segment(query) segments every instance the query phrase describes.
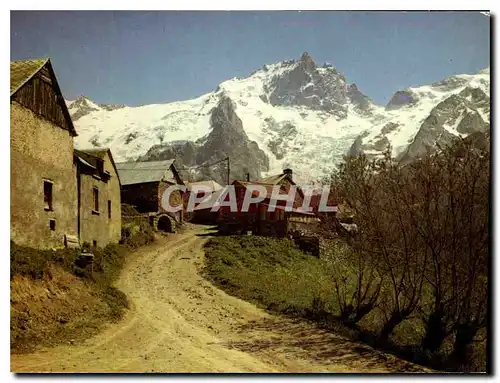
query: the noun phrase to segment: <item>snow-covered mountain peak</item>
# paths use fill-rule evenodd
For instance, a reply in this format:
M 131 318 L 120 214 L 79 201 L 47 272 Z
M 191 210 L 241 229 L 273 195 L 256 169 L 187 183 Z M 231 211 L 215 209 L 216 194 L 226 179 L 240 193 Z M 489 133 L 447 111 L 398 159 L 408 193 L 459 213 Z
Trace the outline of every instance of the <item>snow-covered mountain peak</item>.
M 67 101 L 68 108 L 69 107 L 77 108 L 82 107 L 89 107 L 97 109 L 100 109 L 98 105 L 92 101 L 87 97 L 83 95 L 81 95 L 75 100 L 71 101 Z
M 395 156 L 418 156 L 422 147 L 435 145 L 441 138 L 462 135 L 489 128 L 489 70 L 473 75 L 456 75 L 433 84 L 408 88 L 396 92 L 386 107 L 376 105 L 331 64 L 317 65 L 309 54 L 304 53 L 299 60 L 288 60 L 265 65 L 245 78 L 234 78 L 221 83 L 214 91 L 191 100 L 135 107 L 101 105 L 83 97 L 67 103 L 78 133 L 75 143 L 77 147 L 106 146 L 111 148 L 116 161 L 143 159 L 163 159 L 174 156 L 185 166 L 193 166 L 216 161 L 229 156 L 236 166 L 231 165 L 232 176 L 244 178 L 247 171 L 256 176 L 281 172 L 285 168 L 291 168 L 298 182 L 310 182 L 328 174 L 344 154 L 364 152 L 370 155 L 377 155 L 391 145 Z M 223 173 L 217 171 L 203 175 L 216 177 L 223 184 L 226 180 L 218 176 Z
M 409 160 L 424 154 L 438 143 L 447 144 L 456 136 L 464 137 L 471 133 L 489 130 L 490 118 L 490 77 L 488 72 L 483 71 L 473 75 L 467 74 L 455 75 L 430 85 L 409 88 L 395 93 L 386 107 L 386 117 L 371 129 L 364 132 L 357 138 L 350 151 L 351 155 L 362 151 L 370 155 L 378 155 L 390 146 L 394 156 Z
M 365 116 L 376 111 L 377 107 L 370 99 L 361 92 L 355 84 L 349 84 L 343 74 L 338 72 L 333 65 L 329 64 L 318 67 L 310 55 L 305 52 L 299 60 L 287 60 L 274 64 L 267 64 L 260 70 L 253 72 L 249 77 L 241 79 L 232 79 L 220 84 L 216 91 L 229 95 L 233 100 L 244 99 L 243 104 L 247 104 L 249 98 L 260 99 L 263 103 L 276 107 L 290 107 L 305 108 L 329 114 L 333 118 L 340 120 L 347 118 L 349 112 Z
M 73 120 L 75 121 L 85 115 L 89 114 L 93 112 L 106 111 L 110 111 L 123 108 L 127 106 L 123 104 L 98 104 L 91 100 L 87 97 L 81 94 L 76 100 L 70 101 L 66 101 L 68 108 Z
M 101 111 L 103 109 L 99 105 L 95 103 L 85 96 L 81 95 L 76 100 L 72 101 L 67 101 L 68 109 L 72 117 L 73 121 L 77 120 L 81 117 L 90 113 L 95 112 Z

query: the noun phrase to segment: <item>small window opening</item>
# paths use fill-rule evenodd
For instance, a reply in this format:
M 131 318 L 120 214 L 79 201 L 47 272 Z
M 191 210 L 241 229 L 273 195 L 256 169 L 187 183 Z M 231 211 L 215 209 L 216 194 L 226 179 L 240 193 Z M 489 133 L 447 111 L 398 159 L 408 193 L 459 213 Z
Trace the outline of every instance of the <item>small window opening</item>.
M 52 181 L 44 180 L 44 209 L 48 211 L 52 211 L 53 209 L 53 185 Z
M 93 208 L 94 212 L 99 212 L 99 191 L 97 188 L 93 188 L 93 196 L 94 206 Z
M 111 211 L 112 207 L 111 204 L 111 200 L 108 200 L 108 219 L 111 219 Z
M 97 241 L 95 240 L 93 240 L 93 247 L 96 248 L 97 246 Z
M 49 226 L 51 231 L 55 231 L 56 223 L 55 219 L 50 219 L 49 222 Z
M 98 160 L 97 164 L 97 168 L 99 175 L 99 176 L 104 173 L 104 161 L 100 160 Z

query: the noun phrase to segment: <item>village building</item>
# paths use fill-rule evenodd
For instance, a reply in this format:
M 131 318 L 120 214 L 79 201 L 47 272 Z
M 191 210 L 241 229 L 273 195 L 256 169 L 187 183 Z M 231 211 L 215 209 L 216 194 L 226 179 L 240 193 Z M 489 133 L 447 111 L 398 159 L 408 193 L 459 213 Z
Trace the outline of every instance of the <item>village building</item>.
M 72 139 L 77 135 L 56 78 L 50 59 L 11 61 L 10 105 L 11 193 L 10 209 L 11 227 L 11 240 L 20 245 L 43 249 L 48 248 L 60 248 L 71 243 L 79 247 L 83 240 L 100 246 L 120 240 L 121 225 L 119 183 L 116 173 L 108 163 L 112 159 L 109 151 L 103 156 L 104 170 L 111 172 L 107 178 L 108 188 L 115 190 L 107 194 L 116 213 L 111 220 L 105 223 L 109 230 L 103 230 L 103 222 L 95 220 L 88 220 L 84 217 L 87 211 L 92 212 L 93 200 L 79 199 L 80 194 L 86 197 L 83 188 L 87 181 L 80 182 L 79 172 L 82 168 L 82 164 L 76 160 Z M 103 174 L 99 182 L 103 183 L 107 175 Z
M 324 223 L 329 222 L 336 222 L 336 220 L 338 209 L 338 197 L 330 191 L 327 196 L 326 201 L 322 202 L 322 190 L 313 190 L 309 200 L 308 206 L 311 212 Z M 276 185 L 281 185 L 285 190 L 289 190 L 291 185 L 297 186 L 297 192 L 298 192 L 303 201 L 305 197 L 304 192 L 301 188 L 296 185 L 293 179 L 293 173 L 291 169 L 284 169 L 281 174 L 265 177 L 256 181 Z M 302 214 L 294 214 L 296 215 L 291 215 L 288 226 L 290 231 L 300 231 L 303 233 L 317 231 L 316 224 L 310 226 L 311 219 Z M 320 204 L 323 203 L 330 208 L 328 211 L 321 211 Z
M 15 61 L 11 63 L 10 106 L 11 142 L 11 202 L 10 206 L 11 216 L 11 239 L 18 244 L 38 248 L 63 248 L 66 235 L 76 236 L 78 228 L 77 213 L 77 189 L 73 156 L 73 138 L 77 135 L 49 59 Z
M 292 170 L 286 169 L 282 174 L 265 178 L 255 182 L 237 180 L 233 182 L 237 203 L 237 211 L 232 212 L 229 206 L 221 206 L 218 215 L 219 228 L 222 233 L 233 233 L 238 232 L 243 233 L 249 231 L 255 234 L 284 237 L 291 231 L 296 230 L 298 226 L 305 226 L 309 227 L 318 225 L 319 220 L 314 213 L 305 211 L 302 207 L 304 200 L 304 195 L 298 187 L 292 201 L 283 199 L 276 201 L 274 209 L 270 209 L 272 202 L 272 196 L 273 190 L 278 184 L 279 188 L 279 194 L 285 195 L 289 195 L 291 187 L 296 185 L 292 178 Z M 247 211 L 243 211 L 242 207 L 244 198 L 248 188 L 253 185 L 258 185 L 263 187 L 266 191 L 263 202 L 251 203 Z M 258 192 L 252 190 L 252 195 L 257 196 Z M 290 202 L 291 208 L 286 208 L 287 202 Z
M 194 204 L 194 210 L 192 213 L 191 221 L 195 223 L 210 224 L 216 224 L 217 220 L 218 212 L 211 212 L 214 202 L 218 197 L 223 188 L 220 184 L 213 180 L 200 181 L 187 183 L 188 192 L 192 194 L 196 192 L 194 201 L 201 201 Z
M 56 78 L 50 59 L 11 61 L 11 82 L 10 86 L 11 102 L 11 240 L 18 244 L 35 248 L 60 248 L 71 244 L 79 247 L 84 241 L 100 246 L 119 241 L 121 233 L 121 223 L 119 182 L 110 152 L 96 153 L 82 162 L 83 151 L 79 156 L 73 145 L 73 138 L 77 135 Z M 96 189 L 105 191 L 97 201 L 104 206 L 107 202 L 116 212 L 107 221 L 87 218 L 95 206 L 93 197 L 87 198 L 86 186 L 93 182 Z M 88 174 L 92 182 L 85 179 Z M 104 195 L 107 200 L 100 202 Z
M 169 160 L 142 162 L 125 162 L 116 164 L 120 178 L 121 184 L 121 202 L 127 204 L 134 206 L 139 213 L 148 217 L 151 224 L 158 230 L 168 232 L 173 232 L 184 219 L 185 208 L 184 204 L 185 198 L 185 190 L 186 186 L 182 180 L 174 164 L 174 159 Z M 174 185 L 178 185 L 179 189 L 172 192 L 169 197 L 169 204 L 174 207 L 179 207 L 179 211 L 170 211 L 165 208 L 162 202 L 163 196 L 168 187 Z
M 102 247 L 110 243 L 117 243 L 121 237 L 121 222 L 120 181 L 117 169 L 110 150 L 103 148 L 96 149 L 75 150 L 75 157 L 77 181 L 78 223 L 78 235 L 80 242 Z

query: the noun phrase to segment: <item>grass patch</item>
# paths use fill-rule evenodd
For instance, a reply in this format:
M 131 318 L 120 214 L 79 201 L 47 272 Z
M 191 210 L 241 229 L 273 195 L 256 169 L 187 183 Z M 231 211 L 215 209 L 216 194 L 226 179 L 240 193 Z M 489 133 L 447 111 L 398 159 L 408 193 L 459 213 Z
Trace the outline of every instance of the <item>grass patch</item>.
M 262 307 L 275 312 L 285 312 L 290 314 L 305 315 L 316 307 L 322 306 L 328 311 L 334 310 L 331 292 L 331 281 L 325 264 L 320 260 L 304 253 L 294 246 L 289 240 L 255 236 L 222 236 L 210 240 L 206 245 L 206 262 L 204 270 L 206 277 L 233 295 L 253 302 Z

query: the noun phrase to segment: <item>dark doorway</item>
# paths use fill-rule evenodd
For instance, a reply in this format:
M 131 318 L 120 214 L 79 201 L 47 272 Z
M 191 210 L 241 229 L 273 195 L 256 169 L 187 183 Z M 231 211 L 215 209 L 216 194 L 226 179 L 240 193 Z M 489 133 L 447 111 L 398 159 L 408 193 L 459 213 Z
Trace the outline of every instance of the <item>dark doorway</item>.
M 171 222 L 169 218 L 165 216 L 161 216 L 158 221 L 157 228 L 159 231 L 162 231 L 171 233 L 172 231 L 172 226 Z

